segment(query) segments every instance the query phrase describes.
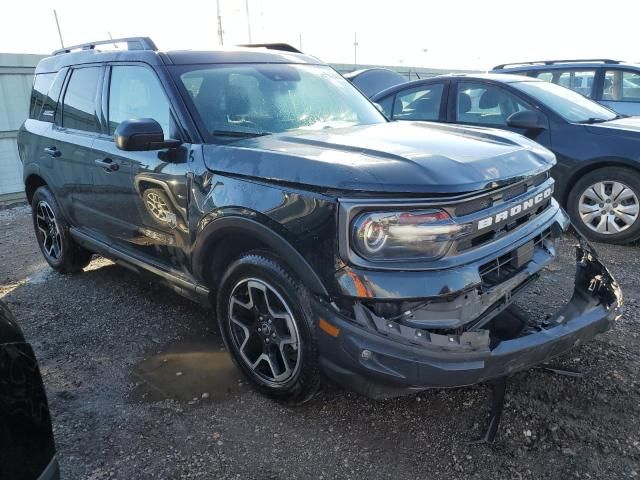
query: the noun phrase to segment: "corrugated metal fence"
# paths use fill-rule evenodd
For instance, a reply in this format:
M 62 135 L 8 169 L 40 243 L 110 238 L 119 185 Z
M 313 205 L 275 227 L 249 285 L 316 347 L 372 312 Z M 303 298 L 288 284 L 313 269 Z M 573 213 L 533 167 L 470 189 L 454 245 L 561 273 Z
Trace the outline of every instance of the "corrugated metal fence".
M 34 68 L 42 57 L 38 55 L 22 54 L 0 54 L 0 201 L 4 201 L 21 198 L 24 187 L 22 177 L 22 167 L 18 155 L 16 140 L 17 131 L 27 115 Z

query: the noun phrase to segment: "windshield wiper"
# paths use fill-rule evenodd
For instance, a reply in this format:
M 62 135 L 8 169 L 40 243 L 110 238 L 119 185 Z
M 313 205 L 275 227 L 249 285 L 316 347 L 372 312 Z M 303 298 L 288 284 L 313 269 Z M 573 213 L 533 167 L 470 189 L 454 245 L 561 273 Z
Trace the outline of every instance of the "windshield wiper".
M 591 117 L 585 120 L 577 122 L 579 123 L 584 124 L 589 124 L 602 123 L 610 120 L 598 117 Z
M 271 132 L 265 131 L 251 131 L 229 130 L 215 130 L 211 132 L 213 136 L 222 136 L 240 138 L 249 138 L 263 136 L 272 134 Z

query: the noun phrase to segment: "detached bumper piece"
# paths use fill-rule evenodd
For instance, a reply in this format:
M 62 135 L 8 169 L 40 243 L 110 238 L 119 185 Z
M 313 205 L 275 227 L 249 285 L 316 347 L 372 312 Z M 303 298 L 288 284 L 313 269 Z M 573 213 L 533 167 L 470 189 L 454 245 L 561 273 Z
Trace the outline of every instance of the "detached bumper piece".
M 397 317 L 383 317 L 373 314 L 361 304 L 355 303 L 355 318 L 350 318 L 337 312 L 333 307 L 319 301 L 313 303 L 317 316 L 339 329 L 339 335 L 329 335 L 322 331 L 318 334 L 322 353 L 321 360 L 325 373 L 335 381 L 370 397 L 382 398 L 400 395 L 427 388 L 458 387 L 499 378 L 544 362 L 606 331 L 622 313 L 622 294 L 614 278 L 598 259 L 594 250 L 571 225 L 566 232 L 577 239 L 575 287 L 570 301 L 550 318 L 536 324 L 535 328 L 517 332 L 514 336 L 504 335 L 498 341 L 489 321 L 496 315 L 488 315 L 489 308 L 485 305 L 483 310 L 476 310 L 477 319 L 460 327 L 438 330 L 427 329 L 424 324 L 399 321 Z M 536 275 L 540 269 L 551 261 L 542 253 L 534 252 L 528 263 L 520 269 L 520 273 L 532 268 L 522 279 L 516 274 L 497 286 L 513 293 L 526 277 Z M 474 299 L 468 298 L 476 308 L 479 304 Z M 551 258 L 556 253 L 549 251 Z

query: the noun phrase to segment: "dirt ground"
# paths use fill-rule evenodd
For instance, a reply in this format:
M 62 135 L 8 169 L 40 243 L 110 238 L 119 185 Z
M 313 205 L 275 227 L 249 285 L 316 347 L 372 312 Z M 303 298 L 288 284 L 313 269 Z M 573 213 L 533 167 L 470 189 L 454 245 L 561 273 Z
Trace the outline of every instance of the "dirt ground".
M 554 364 L 579 370 L 583 376 L 575 378 L 534 369 L 513 375 L 508 386 L 507 403 L 497 441 L 493 446 L 468 444 L 480 435 L 489 411 L 491 387 L 485 385 L 449 390 L 435 390 L 387 401 L 372 401 L 330 385 L 311 403 L 296 409 L 285 408 L 256 394 L 240 378 L 223 348 L 212 313 L 99 257 L 82 274 L 62 276 L 47 268 L 35 242 L 27 206 L 0 211 L 0 297 L 10 305 L 38 357 L 49 397 L 63 479 L 173 479 L 184 478 L 221 479 L 380 479 L 548 479 L 606 479 L 637 478 L 640 472 L 640 324 L 638 314 L 640 295 L 639 247 L 596 246 L 623 288 L 627 312 L 613 330 L 555 360 Z M 522 307 L 535 309 L 535 301 L 549 307 L 560 303 L 573 281 L 573 253 L 570 240 L 560 241 L 561 264 L 549 267 L 546 281 L 534 284 Z

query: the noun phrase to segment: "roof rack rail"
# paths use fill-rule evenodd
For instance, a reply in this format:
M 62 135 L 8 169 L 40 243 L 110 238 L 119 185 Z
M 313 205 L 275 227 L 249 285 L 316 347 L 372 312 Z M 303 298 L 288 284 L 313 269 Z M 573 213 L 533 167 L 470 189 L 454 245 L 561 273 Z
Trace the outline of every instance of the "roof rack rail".
M 608 59 L 569 59 L 565 60 L 544 60 L 540 61 L 520 62 L 507 63 L 498 65 L 493 68 L 493 70 L 503 69 L 509 66 L 520 66 L 541 64 L 546 65 L 551 65 L 559 63 L 570 63 L 595 62 L 609 64 L 618 64 L 623 62 L 618 60 Z
M 293 53 L 304 53 L 289 44 L 283 43 L 265 43 L 263 44 L 244 44 L 238 45 L 239 47 L 258 48 L 264 48 L 268 49 L 275 50 L 285 51 Z
M 94 50 L 96 46 L 103 45 L 123 43 L 127 43 L 127 50 L 147 50 L 156 51 L 158 50 L 154 42 L 148 37 L 129 37 L 127 38 L 122 38 L 103 40 L 86 43 L 63 48 L 54 51 L 51 55 L 57 55 L 71 52 L 75 50 Z

